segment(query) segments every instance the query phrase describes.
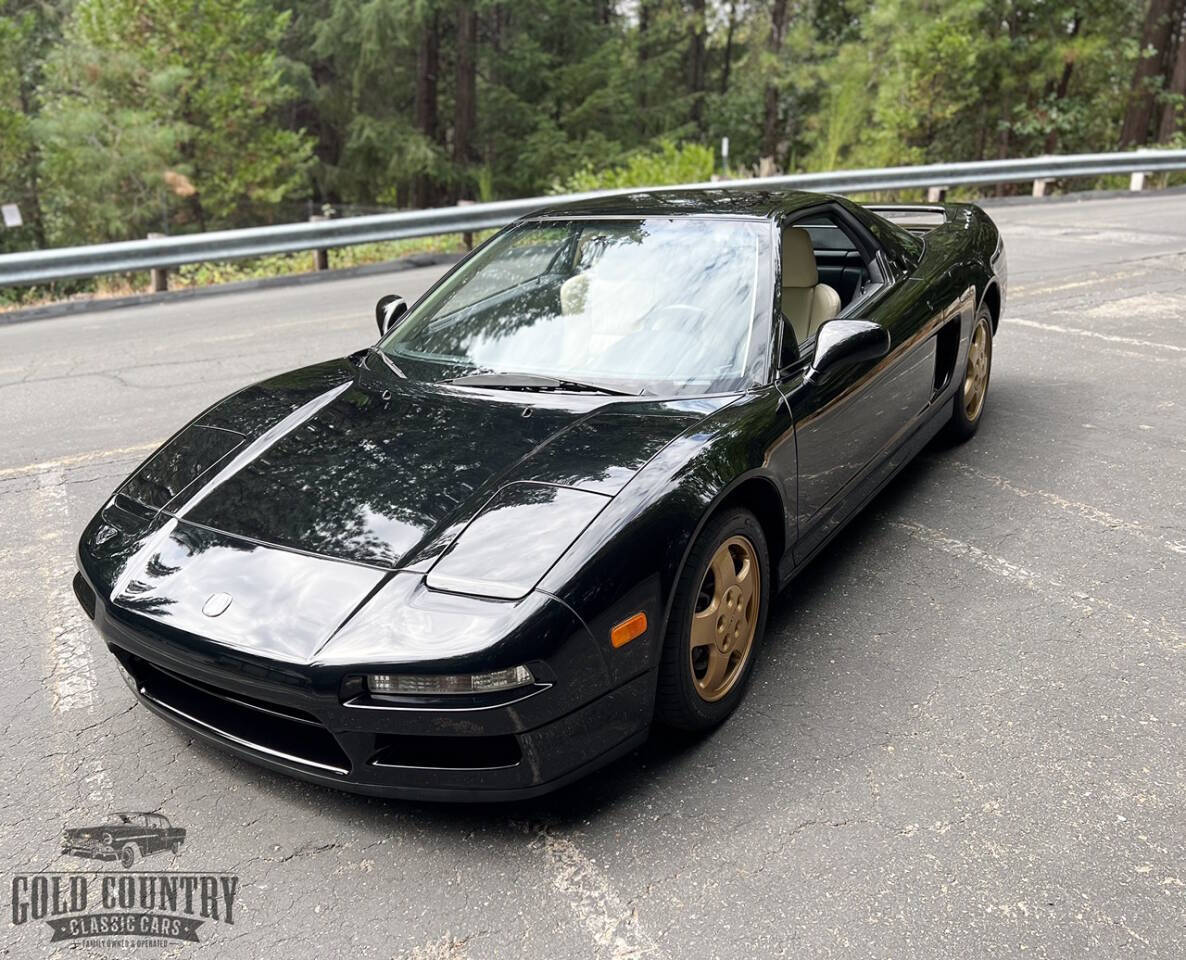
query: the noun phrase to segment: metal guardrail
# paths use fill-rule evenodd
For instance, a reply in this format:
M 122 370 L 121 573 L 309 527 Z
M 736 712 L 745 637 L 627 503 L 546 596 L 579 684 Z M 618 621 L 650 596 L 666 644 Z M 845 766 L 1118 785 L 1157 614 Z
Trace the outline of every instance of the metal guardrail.
M 84 276 L 166 268 L 190 263 L 231 260 L 280 253 L 324 249 L 380 241 L 474 231 L 502 226 L 521 216 L 546 207 L 592 197 L 637 192 L 643 188 L 530 198 L 310 222 L 16 253 L 0 256 L 0 286 L 23 285 Z M 1130 152 L 1074 155 L 803 174 L 664 187 L 676 190 L 761 188 L 770 190 L 795 189 L 844 194 L 873 191 L 1030 181 L 1039 183 L 1060 178 L 1186 170 L 1186 150 L 1143 150 Z

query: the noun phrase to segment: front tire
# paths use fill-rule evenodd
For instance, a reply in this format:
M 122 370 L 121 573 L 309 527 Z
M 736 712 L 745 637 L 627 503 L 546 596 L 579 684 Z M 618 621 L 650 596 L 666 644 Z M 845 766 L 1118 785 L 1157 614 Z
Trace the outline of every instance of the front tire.
M 991 313 L 986 305 L 982 305 L 976 315 L 963 378 L 955 393 L 951 417 L 947 431 L 949 439 L 957 443 L 970 439 L 978 430 L 985 406 L 991 371 L 993 342 L 993 325 Z
M 692 732 L 706 731 L 722 723 L 743 699 L 765 628 L 770 596 L 769 554 L 764 533 L 755 515 L 737 507 L 710 519 L 696 540 L 676 586 L 660 663 L 655 720 L 670 729 Z
M 124 845 L 119 852 L 119 859 L 121 866 L 125 869 L 130 869 L 135 864 L 138 857 L 138 851 L 136 845 L 130 843 Z

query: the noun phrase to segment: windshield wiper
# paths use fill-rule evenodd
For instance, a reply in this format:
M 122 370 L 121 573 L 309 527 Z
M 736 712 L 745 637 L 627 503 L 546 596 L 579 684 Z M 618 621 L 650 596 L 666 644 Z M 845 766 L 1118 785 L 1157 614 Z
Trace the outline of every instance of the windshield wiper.
M 610 395 L 633 396 L 642 395 L 645 391 L 637 393 L 610 387 L 604 385 L 569 379 L 525 373 L 482 372 L 459 376 L 442 381 L 450 384 L 510 390 L 566 392 L 592 392 Z

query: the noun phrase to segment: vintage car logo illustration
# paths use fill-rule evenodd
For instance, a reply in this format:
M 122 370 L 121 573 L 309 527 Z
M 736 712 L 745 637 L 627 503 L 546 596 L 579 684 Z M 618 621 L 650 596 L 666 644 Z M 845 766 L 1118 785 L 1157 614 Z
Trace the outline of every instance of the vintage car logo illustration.
M 186 829 L 172 826 L 166 816 L 158 813 L 136 812 L 115 812 L 105 818 L 100 825 L 65 829 L 62 840 L 62 853 L 78 857 L 118 862 L 128 870 L 144 856 L 166 851 L 179 855 L 186 836 Z
M 162 852 L 179 855 L 186 840 L 186 829 L 174 826 L 166 815 L 158 812 L 116 812 L 97 819 L 97 825 L 65 828 L 62 835 L 61 854 L 99 862 L 95 867 L 18 873 L 11 876 L 11 917 L 14 928 L 43 921 L 51 931 L 50 943 L 78 942 L 90 949 L 137 947 L 167 947 L 182 942 L 199 942 L 199 928 L 212 929 L 221 924 L 234 925 L 239 885 L 238 875 L 174 870 L 171 858 L 163 861 L 164 870 L 135 869 L 143 859 Z
M 204 604 L 202 611 L 207 617 L 216 617 L 220 615 L 231 605 L 233 597 L 225 592 L 218 592 L 211 595 Z

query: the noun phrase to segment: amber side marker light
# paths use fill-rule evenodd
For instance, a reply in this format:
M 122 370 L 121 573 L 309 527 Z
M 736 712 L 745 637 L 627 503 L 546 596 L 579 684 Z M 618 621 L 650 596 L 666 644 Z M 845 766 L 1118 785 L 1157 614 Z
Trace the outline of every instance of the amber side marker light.
M 632 640 L 642 635 L 647 630 L 647 618 L 645 612 L 640 612 L 614 626 L 611 631 L 611 643 L 614 648 L 620 648 Z

